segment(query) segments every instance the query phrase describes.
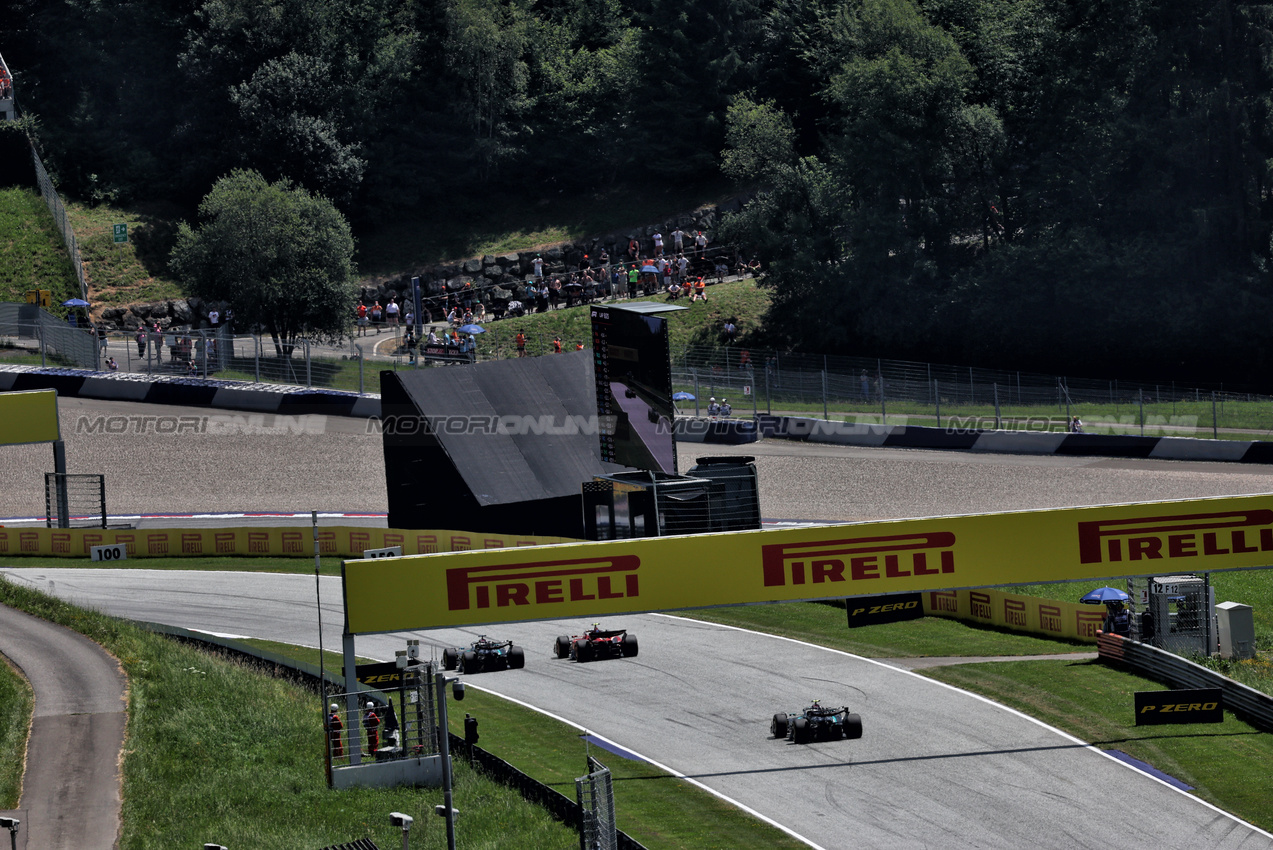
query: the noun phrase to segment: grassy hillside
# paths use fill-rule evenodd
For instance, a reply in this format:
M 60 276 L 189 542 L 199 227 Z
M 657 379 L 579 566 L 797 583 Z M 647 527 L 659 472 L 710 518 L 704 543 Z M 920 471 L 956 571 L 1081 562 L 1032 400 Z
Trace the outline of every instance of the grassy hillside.
M 39 193 L 33 190 L 13 189 L 0 189 L 0 301 L 23 302 L 25 292 L 31 289 L 50 289 L 55 304 L 79 295 L 78 283 L 60 234 L 48 209 Z

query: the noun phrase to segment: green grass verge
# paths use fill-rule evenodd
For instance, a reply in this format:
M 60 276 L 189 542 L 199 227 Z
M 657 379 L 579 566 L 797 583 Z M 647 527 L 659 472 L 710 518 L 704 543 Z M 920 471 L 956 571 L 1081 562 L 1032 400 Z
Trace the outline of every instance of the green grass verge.
M 1273 776 L 1267 768 L 1273 760 L 1273 738 L 1227 713 L 1223 724 L 1134 726 L 1133 692 L 1163 690 L 1161 685 L 1098 662 L 1029 662 L 1023 661 L 951 666 L 921 671 L 924 675 L 993 699 L 1046 722 L 1100 748 L 1121 750 L 1194 787 L 1197 796 L 1264 829 L 1273 829 Z
M 20 798 L 24 764 L 23 756 L 33 709 L 33 697 L 31 688 L 19 672 L 9 665 L 6 659 L 0 657 L 0 809 L 16 809 Z
M 412 847 L 445 847 L 444 825 L 431 809 L 442 802 L 441 790 L 357 789 L 337 792 L 327 789 L 323 765 L 323 706 L 316 694 L 145 631 L 126 622 L 79 609 L 36 592 L 0 580 L 0 601 L 81 632 L 99 643 L 118 658 L 130 681 L 128 739 L 124 762 L 122 850 L 197 847 L 210 840 L 231 847 L 288 850 L 370 839 L 382 847 L 396 847 L 402 832 L 388 825 L 388 812 L 401 811 L 415 818 Z M 518 847 L 559 849 L 577 846 L 577 835 L 516 794 L 481 777 L 457 759 L 455 798 L 464 813 L 458 829 L 465 847 L 501 849 L 515 835 Z M 10 764 L 20 759 L 21 748 L 9 747 L 0 761 Z
M 1095 645 L 1088 643 L 1061 641 L 1003 630 L 974 627 L 957 620 L 931 617 L 906 622 L 849 629 L 845 609 L 836 606 L 818 603 L 782 603 L 782 604 L 700 609 L 675 613 L 683 616 L 792 638 L 866 657 L 1015 656 L 1095 651 Z
M 9 188 L 0 190 L 0 264 L 0 301 L 24 302 L 26 290 L 49 288 L 53 305 L 57 305 L 70 298 L 79 296 L 79 286 L 62 238 L 42 197 L 36 190 Z

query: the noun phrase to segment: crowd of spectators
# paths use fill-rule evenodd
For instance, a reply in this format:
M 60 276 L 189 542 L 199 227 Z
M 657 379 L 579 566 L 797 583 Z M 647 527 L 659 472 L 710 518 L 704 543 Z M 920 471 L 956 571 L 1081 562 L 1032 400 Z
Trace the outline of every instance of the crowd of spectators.
M 598 301 L 665 295 L 671 300 L 686 298 L 691 303 L 707 300 L 706 286 L 724 281 L 729 274 L 759 276 L 761 264 L 754 258 L 747 260 L 739 253 L 726 248 L 708 250 L 706 237 L 701 231 L 691 236 L 678 230 L 671 235 L 674 251 L 666 251 L 661 234 L 655 234 L 650 255 L 645 257 L 636 238 L 629 242 L 627 259 L 613 259 L 603 247 L 595 257 L 584 253 L 573 267 L 550 272 L 542 255 L 534 256 L 526 279 L 517 282 L 477 284 L 468 280 L 459 291 L 422 297 L 420 322 L 426 326 L 444 322 L 452 329 L 512 317 L 573 307 Z M 404 295 L 405 306 L 398 305 L 396 296 L 391 295 L 388 303 L 359 304 L 357 311 L 358 334 L 377 333 L 397 325 L 400 310 L 404 325 L 413 325 L 416 318 L 411 312 L 409 296 Z

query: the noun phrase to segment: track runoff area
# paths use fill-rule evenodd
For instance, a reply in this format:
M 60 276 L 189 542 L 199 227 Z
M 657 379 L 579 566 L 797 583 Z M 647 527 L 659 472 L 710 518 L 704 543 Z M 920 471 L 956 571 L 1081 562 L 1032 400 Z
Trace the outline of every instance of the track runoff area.
M 346 636 L 366 634 L 698 608 L 1170 574 L 1266 568 L 1273 560 L 1273 495 L 1244 496 L 887 521 L 685 536 L 574 543 L 345 561 L 342 570 Z

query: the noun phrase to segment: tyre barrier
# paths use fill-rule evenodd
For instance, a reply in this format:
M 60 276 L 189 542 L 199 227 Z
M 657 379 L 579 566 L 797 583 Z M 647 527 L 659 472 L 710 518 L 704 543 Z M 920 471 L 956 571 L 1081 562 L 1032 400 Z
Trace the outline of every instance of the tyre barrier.
M 1224 707 L 1245 721 L 1265 731 L 1273 731 L 1273 697 L 1256 690 L 1172 653 L 1116 634 L 1098 631 L 1098 658 L 1106 663 L 1119 664 L 1135 672 L 1177 689 L 1200 689 L 1219 688 L 1223 694 Z
M 1265 464 L 1273 463 L 1273 441 L 1233 441 L 1185 437 L 1027 431 L 1013 431 L 841 422 L 807 418 L 759 414 L 756 419 L 759 437 L 851 446 L 959 450 L 989 453 L 1029 454 L 1227 462 Z

